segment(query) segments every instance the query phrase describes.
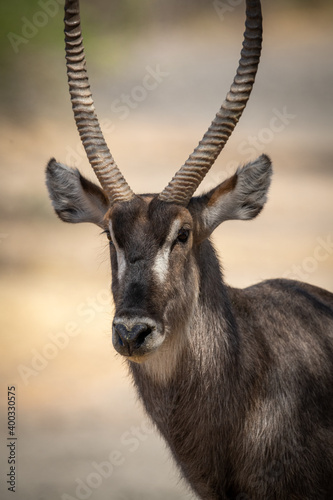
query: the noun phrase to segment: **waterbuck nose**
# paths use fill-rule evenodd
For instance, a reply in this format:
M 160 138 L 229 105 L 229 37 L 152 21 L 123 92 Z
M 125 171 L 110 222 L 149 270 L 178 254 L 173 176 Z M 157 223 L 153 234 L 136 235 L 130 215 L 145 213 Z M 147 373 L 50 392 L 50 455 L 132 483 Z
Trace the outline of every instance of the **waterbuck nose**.
M 149 338 L 153 333 L 155 329 L 154 325 L 143 322 L 139 322 L 134 324 L 130 322 L 128 323 L 115 321 L 113 325 L 113 342 L 114 346 L 119 353 L 125 356 L 131 356 L 136 353 L 143 354 L 141 351 L 147 350 L 144 348 L 149 348 Z

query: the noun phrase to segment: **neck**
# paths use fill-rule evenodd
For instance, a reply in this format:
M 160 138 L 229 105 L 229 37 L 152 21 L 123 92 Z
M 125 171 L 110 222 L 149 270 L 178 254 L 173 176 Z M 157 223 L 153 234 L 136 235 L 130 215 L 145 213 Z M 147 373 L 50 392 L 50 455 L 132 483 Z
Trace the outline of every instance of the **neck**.
M 156 361 L 155 367 L 163 368 L 164 376 L 156 377 L 156 370 L 139 365 L 131 365 L 136 387 L 147 412 L 168 444 L 175 459 L 183 474 L 201 497 L 209 499 L 212 491 L 217 491 L 221 484 L 221 477 L 229 477 L 229 443 L 234 428 L 242 419 L 242 401 L 237 400 L 237 389 L 238 381 L 235 343 L 229 342 L 229 333 L 223 331 L 216 321 L 207 330 L 207 322 L 212 312 L 199 303 L 181 349 L 170 364 L 170 351 L 165 351 L 165 361 L 162 354 Z

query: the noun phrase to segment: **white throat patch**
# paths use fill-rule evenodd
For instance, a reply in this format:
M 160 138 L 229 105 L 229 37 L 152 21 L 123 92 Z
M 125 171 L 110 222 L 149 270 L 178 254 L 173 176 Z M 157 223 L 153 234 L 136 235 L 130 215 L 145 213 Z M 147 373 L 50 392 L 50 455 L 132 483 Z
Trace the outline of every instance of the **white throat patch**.
M 180 358 L 187 343 L 187 337 L 188 337 L 186 328 L 183 330 L 178 332 L 174 331 L 170 337 L 165 340 L 161 347 L 146 360 L 142 363 L 140 368 L 152 379 L 156 382 L 162 385 L 166 385 L 172 377 L 177 367 Z

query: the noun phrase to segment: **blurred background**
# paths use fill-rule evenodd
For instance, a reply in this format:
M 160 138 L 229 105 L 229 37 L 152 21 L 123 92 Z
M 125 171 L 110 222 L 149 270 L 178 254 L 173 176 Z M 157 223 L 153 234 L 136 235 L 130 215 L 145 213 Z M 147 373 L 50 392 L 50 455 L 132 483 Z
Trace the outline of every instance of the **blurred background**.
M 7 386 L 16 386 L 17 422 L 17 500 L 87 499 L 98 500 L 168 500 L 195 499 L 180 479 L 164 444 L 149 424 L 127 373 L 127 368 L 111 347 L 110 328 L 112 317 L 109 260 L 106 240 L 97 227 L 86 225 L 73 226 L 62 223 L 54 215 L 45 189 L 44 168 L 50 157 L 79 168 L 87 177 L 94 178 L 82 149 L 74 122 L 68 94 L 63 41 L 63 6 L 60 0 L 14 0 L 0 4 L 1 115 L 0 120 L 1 161 L 0 206 L 1 400 L 0 498 L 11 498 L 6 486 L 8 467 Z M 224 151 L 200 188 L 200 193 L 225 179 L 240 165 L 266 151 L 273 160 L 275 173 L 267 207 L 253 222 L 227 222 L 216 230 L 213 238 L 222 259 L 226 282 L 240 288 L 264 279 L 284 276 L 309 282 L 333 291 L 333 230 L 332 226 L 333 150 L 332 124 L 333 108 L 333 8 L 331 0 L 264 0 L 264 48 L 254 90 L 243 116 Z M 111 152 L 135 192 L 160 192 L 195 147 L 215 115 L 233 79 L 241 48 L 245 6 L 242 0 L 140 0 L 89 1 L 82 1 L 82 18 L 88 67 L 96 108 Z

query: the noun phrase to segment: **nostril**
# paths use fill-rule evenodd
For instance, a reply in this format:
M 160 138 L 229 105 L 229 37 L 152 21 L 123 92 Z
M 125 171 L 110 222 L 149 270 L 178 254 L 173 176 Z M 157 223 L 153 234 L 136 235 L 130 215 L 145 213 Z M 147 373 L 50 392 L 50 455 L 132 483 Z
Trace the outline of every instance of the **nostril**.
M 139 323 L 134 325 L 131 329 L 129 333 L 132 344 L 137 348 L 141 346 L 145 341 L 146 337 L 150 335 L 152 331 L 152 327 L 146 324 L 142 323 Z
M 128 331 L 125 325 L 119 323 L 114 325 L 115 333 L 116 331 L 117 339 L 118 341 L 121 346 L 124 346 L 126 337 L 127 337 L 129 332 Z
M 147 325 L 139 325 L 142 327 L 136 337 L 136 344 L 138 347 L 142 345 L 147 337 L 152 333 L 152 328 Z

